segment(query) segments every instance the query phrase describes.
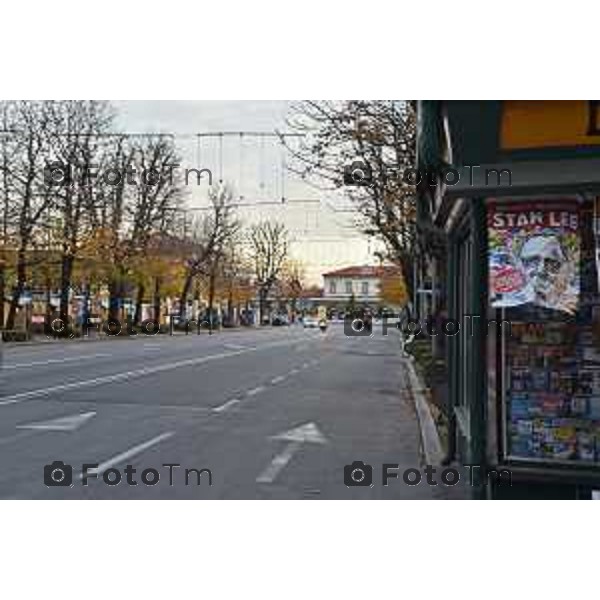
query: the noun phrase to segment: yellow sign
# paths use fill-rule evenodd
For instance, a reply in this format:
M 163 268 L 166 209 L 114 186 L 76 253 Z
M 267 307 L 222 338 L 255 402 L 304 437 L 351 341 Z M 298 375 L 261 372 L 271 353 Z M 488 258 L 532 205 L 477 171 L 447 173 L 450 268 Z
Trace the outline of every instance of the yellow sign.
M 600 145 L 600 101 L 503 101 L 500 137 L 500 147 L 505 150 Z

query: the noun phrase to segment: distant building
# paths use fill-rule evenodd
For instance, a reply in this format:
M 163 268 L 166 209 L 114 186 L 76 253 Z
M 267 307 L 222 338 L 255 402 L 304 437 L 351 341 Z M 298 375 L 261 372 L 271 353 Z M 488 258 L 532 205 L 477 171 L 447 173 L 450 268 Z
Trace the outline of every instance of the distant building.
M 401 277 L 399 268 L 393 266 L 351 266 L 323 274 L 324 283 L 323 294 L 324 303 L 329 306 L 336 306 L 342 310 L 352 302 L 359 306 L 367 305 L 373 308 L 382 307 L 385 303 L 381 297 L 381 288 L 383 280 L 387 277 Z

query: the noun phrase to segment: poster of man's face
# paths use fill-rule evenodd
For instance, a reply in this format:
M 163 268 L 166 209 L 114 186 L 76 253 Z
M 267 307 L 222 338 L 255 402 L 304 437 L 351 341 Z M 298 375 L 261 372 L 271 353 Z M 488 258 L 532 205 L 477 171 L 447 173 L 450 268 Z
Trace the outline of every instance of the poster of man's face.
M 539 305 L 553 307 L 567 291 L 573 275 L 572 270 L 572 263 L 569 262 L 558 238 L 553 235 L 547 236 L 537 235 L 530 238 L 524 243 L 519 256 L 527 284 L 530 288 L 534 297 L 532 302 Z
M 515 306 L 528 303 L 543 307 L 572 313 L 577 309 L 579 294 L 579 255 L 580 245 L 577 227 L 577 217 L 573 207 L 539 206 L 526 205 L 503 210 L 496 207 L 490 211 L 490 279 L 492 306 L 497 307 Z M 506 286 L 508 266 L 503 263 L 510 264 L 510 280 L 513 284 L 511 288 Z M 506 255 L 512 257 L 507 262 Z M 499 257 L 505 257 L 502 263 Z

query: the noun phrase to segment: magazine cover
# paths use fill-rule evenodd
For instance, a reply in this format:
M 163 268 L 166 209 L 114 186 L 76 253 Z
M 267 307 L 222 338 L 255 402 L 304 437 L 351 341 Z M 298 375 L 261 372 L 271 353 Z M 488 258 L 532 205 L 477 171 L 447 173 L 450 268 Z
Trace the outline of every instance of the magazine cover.
M 560 204 L 553 203 L 503 204 L 492 204 L 488 210 L 489 267 L 490 300 L 493 308 L 512 307 L 530 303 L 537 306 L 566 312 L 572 314 L 577 310 L 580 290 L 580 244 L 578 206 L 572 202 Z

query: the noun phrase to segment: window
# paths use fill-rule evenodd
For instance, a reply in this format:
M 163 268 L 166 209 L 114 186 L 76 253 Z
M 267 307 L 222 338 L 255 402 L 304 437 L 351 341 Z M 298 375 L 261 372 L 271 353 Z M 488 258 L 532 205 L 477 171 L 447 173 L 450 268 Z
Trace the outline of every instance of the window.
M 362 284 L 361 288 L 361 292 L 363 296 L 368 296 L 369 292 L 369 282 L 367 281 L 363 281 Z
M 352 294 L 353 292 L 352 281 L 346 281 L 345 284 L 345 290 L 347 294 Z
M 336 294 L 336 282 L 335 280 L 331 280 L 329 283 L 329 290 L 330 294 Z

